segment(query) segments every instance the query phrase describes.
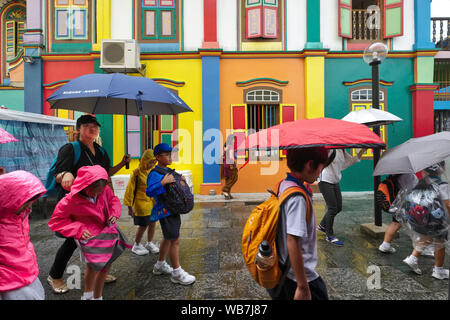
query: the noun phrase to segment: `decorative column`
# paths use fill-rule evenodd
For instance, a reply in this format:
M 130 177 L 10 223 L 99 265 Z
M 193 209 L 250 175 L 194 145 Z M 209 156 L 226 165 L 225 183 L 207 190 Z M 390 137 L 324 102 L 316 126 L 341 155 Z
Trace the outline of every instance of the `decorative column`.
M 220 47 L 217 41 L 217 0 L 204 0 L 204 41 L 202 45 L 202 49 L 215 49 Z
M 214 50 L 199 50 L 202 57 L 202 129 L 203 137 L 212 135 L 205 134 L 209 130 L 217 130 L 216 133 L 220 132 L 220 60 L 221 50 Z M 203 154 L 208 153 L 208 157 L 203 156 L 203 179 L 201 187 L 201 194 L 207 194 L 212 188 L 217 192 L 220 186 L 220 165 L 218 161 L 221 159 L 222 141 L 203 141 Z M 212 144 L 216 144 L 220 147 L 216 150 L 219 153 L 212 156 L 215 160 L 212 164 L 209 158 L 209 151 L 205 153 L 205 149 Z M 214 131 L 209 132 L 214 134 Z M 217 139 L 217 137 L 212 139 Z
M 320 12 L 320 0 L 307 0 L 307 41 L 305 45 L 305 49 L 320 49 L 324 47 L 320 40 L 320 30 L 321 32 L 320 25 L 321 19 Z
M 325 113 L 325 57 L 328 51 L 329 50 L 305 50 L 304 55 L 305 55 L 304 64 L 305 88 L 305 117 L 309 119 L 313 118 L 324 117 Z
M 111 39 L 111 0 L 97 0 L 97 4 L 95 10 L 96 14 L 97 28 L 96 33 L 97 31 L 97 42 L 93 44 L 93 51 L 101 51 L 101 41 L 104 39 Z
M 32 57 L 29 62 L 25 62 L 24 69 L 24 110 L 27 112 L 31 112 L 41 114 L 43 113 L 43 62 L 40 56 L 43 45 L 42 14 L 42 0 L 27 0 L 26 9 L 26 18 L 27 28 L 24 34 L 24 56 Z
M 413 137 L 420 137 L 432 134 L 434 133 L 434 91 L 440 86 L 437 84 L 416 84 L 412 86 L 411 85 L 410 89 L 412 93 L 413 107 Z
M 410 88 L 412 93 L 413 107 L 413 137 L 420 137 L 434 133 L 434 90 L 438 89 L 434 81 L 434 56 L 437 52 L 434 44 L 431 40 L 431 34 L 430 30 L 431 20 L 431 0 L 414 0 L 414 14 L 415 36 L 415 41 L 413 48 L 416 52 L 416 56 L 414 59 L 414 84 Z

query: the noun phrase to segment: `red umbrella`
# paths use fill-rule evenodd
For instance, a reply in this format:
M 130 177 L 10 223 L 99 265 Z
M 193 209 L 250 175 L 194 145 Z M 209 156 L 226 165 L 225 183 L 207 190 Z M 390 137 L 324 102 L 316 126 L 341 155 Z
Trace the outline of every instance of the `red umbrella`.
M 11 142 L 15 142 L 20 141 L 13 136 L 5 130 L 1 128 L 0 129 L 0 144 L 8 143 Z
M 249 135 L 245 140 L 245 142 L 241 140 L 238 147 L 238 151 L 249 150 L 285 149 L 323 146 L 329 148 L 384 148 L 386 147 L 382 139 L 370 130 L 366 125 L 330 118 L 317 118 L 313 119 L 304 119 L 285 123 L 271 127 Z

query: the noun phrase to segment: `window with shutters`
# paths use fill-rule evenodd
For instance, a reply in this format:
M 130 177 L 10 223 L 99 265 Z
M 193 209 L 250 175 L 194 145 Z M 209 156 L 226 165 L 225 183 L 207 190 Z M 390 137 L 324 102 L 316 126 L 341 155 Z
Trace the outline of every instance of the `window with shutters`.
M 367 42 L 381 40 L 395 37 L 403 35 L 403 14 L 404 0 L 337 0 L 339 3 L 339 36 L 356 41 L 360 41 Z
M 349 98 L 350 102 L 350 106 L 349 111 L 355 111 L 364 109 L 368 109 L 372 108 L 372 87 L 358 87 L 350 90 L 350 96 Z M 386 89 L 380 89 L 379 94 L 379 106 L 380 110 L 387 111 L 386 102 Z M 380 126 L 380 135 L 385 144 L 387 145 L 387 130 L 386 126 Z M 367 159 L 371 159 L 373 156 L 373 149 L 369 149 L 363 154 L 363 158 Z M 358 151 L 352 148 L 352 155 L 355 157 Z
M 242 0 L 242 19 L 243 17 L 242 26 L 243 39 L 250 40 L 278 40 L 281 38 L 279 34 L 281 17 L 280 15 L 281 11 L 280 7 L 281 3 L 281 0 Z
M 52 18 L 53 30 L 53 41 L 56 43 L 75 42 L 86 43 L 91 42 L 91 16 L 92 0 L 52 0 L 53 20 Z
M 179 35 L 179 24 L 178 20 L 179 14 L 178 10 L 179 4 L 179 0 L 136 0 L 138 11 L 137 10 L 138 18 L 138 36 L 139 42 L 145 42 L 149 43 L 154 42 L 178 42 Z
M 1 62 L 2 66 L 1 70 L 3 71 L 2 78 L 10 78 L 10 72 L 18 67 L 22 62 L 21 56 L 23 55 L 23 36 L 26 26 L 26 8 L 22 5 L 13 6 L 7 9 L 2 14 L 1 29 L 2 31 L 0 45 L 2 48 L 2 55 Z M 19 86 L 23 86 L 23 84 Z
M 237 142 L 237 146 L 241 144 L 249 134 L 283 123 L 296 120 L 297 109 L 295 104 L 290 104 L 282 103 L 282 90 L 269 87 L 258 87 L 244 90 L 243 95 L 243 104 L 231 105 L 231 125 L 232 133 L 236 136 Z M 285 157 L 285 151 L 279 152 L 279 150 L 271 150 L 265 151 L 252 151 L 250 157 L 252 160 L 257 159 L 263 161 L 268 160 L 276 156 Z M 238 158 L 245 158 L 250 155 L 246 152 L 242 151 L 238 153 Z
M 178 129 L 178 115 L 146 115 L 144 116 L 128 116 L 128 120 L 126 128 L 129 147 L 125 146 L 125 150 L 128 150 L 132 158 L 140 158 L 143 152 L 147 149 L 153 149 L 158 143 L 167 143 L 174 148 L 178 145 L 178 138 L 175 130 Z M 174 149 L 172 153 L 172 161 L 178 161 L 178 153 L 176 149 Z M 178 91 L 170 89 L 176 94 L 178 95 Z

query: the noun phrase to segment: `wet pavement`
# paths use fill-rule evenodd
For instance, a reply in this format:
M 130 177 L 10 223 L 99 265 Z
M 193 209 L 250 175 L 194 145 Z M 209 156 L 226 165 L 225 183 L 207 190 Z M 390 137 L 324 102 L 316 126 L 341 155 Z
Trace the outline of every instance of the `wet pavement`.
M 233 201 L 224 202 L 219 196 L 200 199 L 191 213 L 182 216 L 180 251 L 180 260 L 182 268 L 196 276 L 197 280 L 193 285 L 185 286 L 171 283 L 169 275 L 152 275 L 152 269 L 157 259 L 157 255 L 136 256 L 129 249 L 113 263 L 111 273 L 117 277 L 117 282 L 105 285 L 103 297 L 108 300 L 168 300 L 191 299 L 195 300 L 212 299 L 270 299 L 266 291 L 252 280 L 243 262 L 241 251 L 241 236 L 244 224 L 251 211 L 261 199 L 257 197 L 237 199 Z M 373 201 L 370 195 L 343 197 L 343 210 L 335 220 L 335 231 L 340 240 L 344 242 L 344 247 L 337 247 L 326 242 L 323 234 L 318 233 L 318 255 L 319 259 L 317 270 L 326 283 L 330 298 L 334 300 L 446 300 L 448 292 L 448 280 L 437 280 L 431 277 L 434 261 L 432 257 L 424 256 L 419 259 L 419 264 L 424 274 L 420 276 L 415 274 L 401 261 L 412 252 L 411 242 L 408 235 L 402 230 L 399 237 L 392 242 L 397 252 L 393 254 L 383 254 L 377 250 L 381 240 L 373 239 L 360 232 L 360 224 L 373 222 Z M 31 237 L 38 259 L 40 270 L 39 277 L 46 291 L 46 300 L 79 300 L 83 290 L 74 289 L 63 295 L 55 295 L 48 286 L 46 279 L 57 250 L 64 240 L 54 236 L 47 226 L 48 219 L 35 214 L 30 221 Z M 118 224 L 127 236 L 130 242 L 134 241 L 135 227 L 124 206 L 122 216 Z M 326 208 L 323 199 L 315 196 L 314 206 L 318 222 L 322 217 Z M 68 266 L 79 266 L 83 270 L 77 249 Z M 159 242 L 163 236 L 158 223 L 154 241 Z M 383 212 L 383 222 L 390 223 L 391 216 Z M 447 255 L 445 265 L 448 269 L 450 260 Z M 66 273 L 63 278 L 68 279 L 72 274 Z M 381 272 L 367 272 L 373 268 Z M 378 287 L 376 281 L 378 273 L 380 281 Z

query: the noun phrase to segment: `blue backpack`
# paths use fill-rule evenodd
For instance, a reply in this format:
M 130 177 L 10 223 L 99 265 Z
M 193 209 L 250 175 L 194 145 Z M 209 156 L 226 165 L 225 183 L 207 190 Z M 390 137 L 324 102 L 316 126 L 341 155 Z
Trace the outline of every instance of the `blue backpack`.
M 45 187 L 48 191 L 41 197 L 56 197 L 58 193 L 59 189 L 59 187 L 57 183 L 56 184 L 55 171 L 55 167 L 57 159 L 57 155 L 53 161 L 47 174 L 47 178 L 46 180 Z M 81 147 L 79 141 L 74 141 L 76 142 L 71 142 L 72 145 L 74 150 L 74 160 L 73 165 L 75 166 L 78 162 L 80 158 L 81 154 Z M 100 149 L 103 155 L 105 153 L 104 149 L 101 146 Z

